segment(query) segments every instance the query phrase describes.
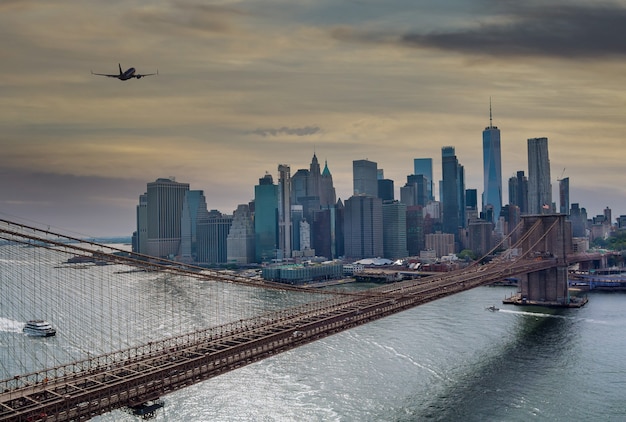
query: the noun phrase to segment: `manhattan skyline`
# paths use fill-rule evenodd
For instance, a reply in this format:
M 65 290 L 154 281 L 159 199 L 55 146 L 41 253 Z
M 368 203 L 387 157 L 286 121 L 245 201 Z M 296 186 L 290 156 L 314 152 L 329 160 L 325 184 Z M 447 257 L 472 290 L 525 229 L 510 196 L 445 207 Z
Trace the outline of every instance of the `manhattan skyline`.
M 527 139 L 548 137 L 554 202 L 558 202 L 557 177 L 570 177 L 570 203 L 579 203 L 593 217 L 609 206 L 615 215 L 626 213 L 626 170 L 623 164 L 626 96 L 618 89 L 626 82 L 624 40 L 626 5 L 624 1 L 591 5 L 577 1 L 526 2 L 454 1 L 421 6 L 407 1 L 345 3 L 325 2 L 306 3 L 251 1 L 199 4 L 184 0 L 101 4 L 7 2 L 0 4 L 0 33 L 3 39 L 0 108 L 0 214 L 92 236 L 129 236 L 135 229 L 135 207 L 148 182 L 171 176 L 205 193 L 208 208 L 230 213 L 254 197 L 254 184 L 268 171 L 276 180 L 278 163 L 290 164 L 292 174 L 307 166 L 313 153 L 330 167 L 338 197 L 344 201 L 352 195 L 352 161 L 366 159 L 377 162 L 387 178 L 395 181 L 396 193 L 413 169 L 413 158 L 433 158 L 435 196 L 439 198 L 442 146 L 454 146 L 459 162 L 465 167 L 465 187 L 483 192 L 482 131 L 489 123 L 489 97 L 493 107 L 493 124 L 501 130 L 503 202 L 508 198 L 507 180 L 520 169 L 528 174 Z M 159 70 L 159 75 L 125 82 L 92 76 L 90 72 L 116 73 L 118 63 L 146 74 Z

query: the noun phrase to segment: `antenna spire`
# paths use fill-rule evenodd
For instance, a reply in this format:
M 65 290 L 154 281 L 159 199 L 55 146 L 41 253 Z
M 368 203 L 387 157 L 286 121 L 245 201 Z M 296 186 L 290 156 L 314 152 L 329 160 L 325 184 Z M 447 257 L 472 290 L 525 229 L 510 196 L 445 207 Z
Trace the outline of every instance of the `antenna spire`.
M 494 127 L 493 126 L 492 121 L 492 101 L 490 96 L 489 113 L 490 111 L 490 128 Z

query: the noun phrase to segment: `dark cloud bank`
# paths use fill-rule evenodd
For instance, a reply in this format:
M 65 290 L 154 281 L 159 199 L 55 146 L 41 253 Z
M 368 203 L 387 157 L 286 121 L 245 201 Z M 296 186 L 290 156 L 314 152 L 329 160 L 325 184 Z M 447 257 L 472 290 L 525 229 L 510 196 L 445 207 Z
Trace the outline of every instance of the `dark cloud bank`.
M 502 57 L 552 57 L 572 59 L 579 59 L 603 57 L 620 57 L 626 55 L 626 8 L 616 5 L 605 4 L 600 6 L 522 4 L 516 5 L 510 2 L 503 2 L 493 9 L 487 10 L 482 23 L 468 28 L 454 31 L 421 33 L 417 31 L 403 34 L 393 37 L 379 33 L 368 33 L 353 29 L 335 28 L 331 34 L 336 38 L 367 43 L 388 43 L 393 38 L 393 43 L 412 48 L 429 48 L 452 51 L 468 54 Z

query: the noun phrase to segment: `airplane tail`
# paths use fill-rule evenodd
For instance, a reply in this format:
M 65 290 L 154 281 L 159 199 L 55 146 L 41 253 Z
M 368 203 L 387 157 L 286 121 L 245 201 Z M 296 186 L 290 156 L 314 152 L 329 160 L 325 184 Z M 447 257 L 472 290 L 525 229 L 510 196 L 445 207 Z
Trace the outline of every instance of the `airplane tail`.
M 121 75 L 123 74 L 121 66 L 120 62 L 119 64 L 118 62 L 119 70 L 120 75 Z

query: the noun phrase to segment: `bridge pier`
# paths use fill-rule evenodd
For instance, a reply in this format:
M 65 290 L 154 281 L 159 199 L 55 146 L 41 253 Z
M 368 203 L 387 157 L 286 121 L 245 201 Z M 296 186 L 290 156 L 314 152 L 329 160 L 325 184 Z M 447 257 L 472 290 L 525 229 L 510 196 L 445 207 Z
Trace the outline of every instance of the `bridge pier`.
M 524 239 L 521 247 L 526 259 L 539 261 L 546 260 L 556 261 L 556 266 L 549 268 L 528 273 L 521 277 L 517 295 L 502 301 L 518 305 L 534 305 L 556 307 L 579 307 L 584 305 L 587 300 L 570 296 L 568 280 L 568 266 L 567 257 L 572 251 L 572 236 L 571 225 L 564 214 L 548 214 L 546 215 L 530 215 L 522 216 L 522 234 L 520 238 Z

